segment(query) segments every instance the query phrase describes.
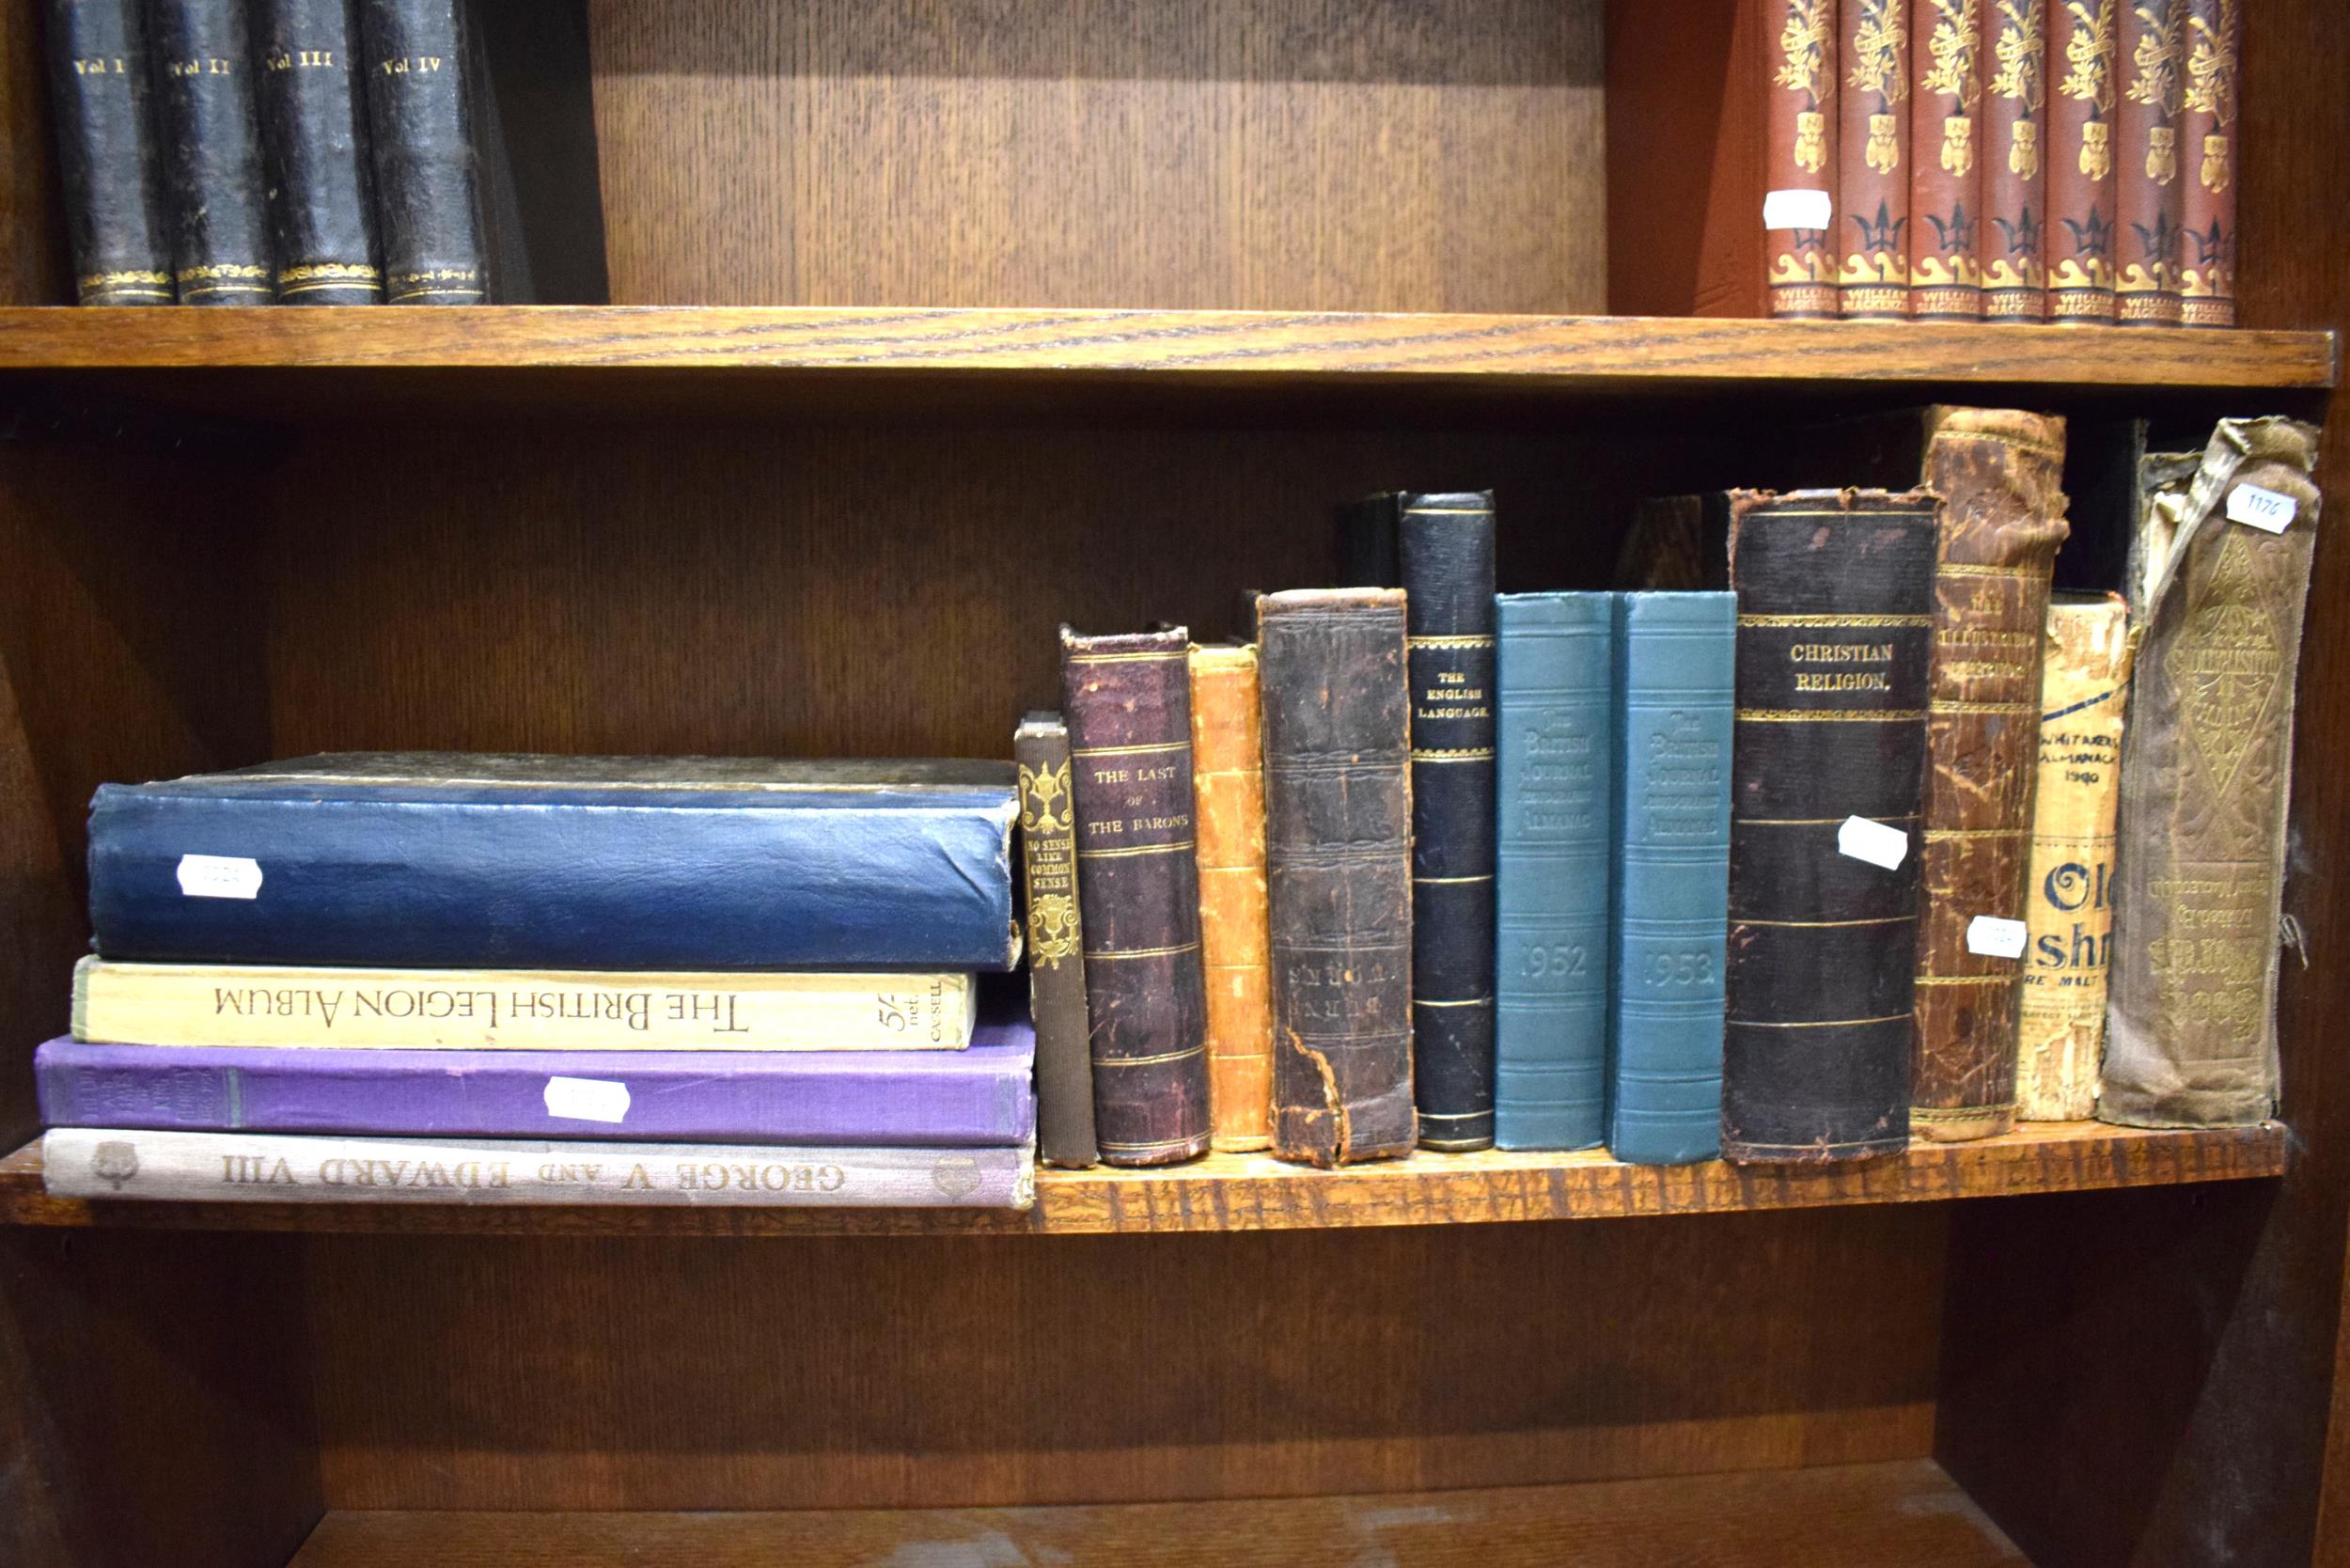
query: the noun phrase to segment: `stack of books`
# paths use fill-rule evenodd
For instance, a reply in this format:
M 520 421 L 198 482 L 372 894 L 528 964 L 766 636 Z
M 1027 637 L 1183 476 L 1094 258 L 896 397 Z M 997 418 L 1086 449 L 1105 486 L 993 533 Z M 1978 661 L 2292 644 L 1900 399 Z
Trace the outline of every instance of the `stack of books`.
M 1009 766 L 982 762 L 828 763 L 387 754 L 331 756 L 98 792 L 89 822 L 94 953 L 74 973 L 73 1032 L 37 1052 L 48 1186 L 61 1196 L 259 1200 L 1008 1207 L 1032 1202 L 1033 1035 L 1025 1016 L 980 1010 L 979 975 L 1017 962 L 1009 837 L 1016 813 Z

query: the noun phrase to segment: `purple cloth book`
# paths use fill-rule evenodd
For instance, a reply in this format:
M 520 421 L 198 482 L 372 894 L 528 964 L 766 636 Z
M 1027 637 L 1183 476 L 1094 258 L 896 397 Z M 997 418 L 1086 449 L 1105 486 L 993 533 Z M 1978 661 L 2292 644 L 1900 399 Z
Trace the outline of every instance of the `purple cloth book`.
M 511 1138 L 578 1138 L 854 1146 L 997 1147 L 1026 1143 L 1034 1133 L 1033 1028 L 1025 1020 L 979 1023 L 967 1051 L 804 1053 L 552 1052 L 168 1047 L 51 1040 L 34 1057 L 40 1111 L 46 1126 Z

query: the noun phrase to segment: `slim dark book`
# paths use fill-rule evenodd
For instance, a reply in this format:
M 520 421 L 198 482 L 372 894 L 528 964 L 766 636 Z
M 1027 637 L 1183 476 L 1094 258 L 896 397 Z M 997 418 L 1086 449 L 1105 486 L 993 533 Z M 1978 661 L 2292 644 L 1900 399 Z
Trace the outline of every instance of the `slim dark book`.
M 492 296 L 485 259 L 462 0 L 358 0 L 363 69 L 386 302 L 397 305 L 465 305 L 484 303 Z
M 1351 572 L 1358 586 L 1401 587 L 1406 591 L 1412 714 L 1414 1070 L 1423 1146 L 1447 1152 L 1490 1148 L 1494 1138 L 1495 719 L 1495 524 L 1490 492 L 1376 495 L 1348 509 Z M 1367 581 L 1374 571 L 1392 571 L 1389 582 Z
M 1065 716 L 1072 745 L 1077 864 L 1094 1090 L 1096 1143 L 1103 1162 L 1121 1166 L 1165 1165 L 1206 1152 L 1211 1136 L 1203 968 L 1200 945 L 1189 707 L 1188 632 L 1181 627 L 1136 635 L 1084 636 L 1064 626 L 1060 634 Z
M 47 41 L 57 151 L 78 303 L 86 306 L 167 305 L 175 302 L 167 229 L 149 131 L 149 71 L 144 20 L 137 0 L 49 0 Z
M 1407 665 L 1405 595 L 1391 588 L 1339 588 L 1266 594 L 1258 604 L 1266 797 L 1266 837 L 1274 1028 L 1273 1150 L 1277 1157 L 1325 1167 L 1408 1153 L 1417 1137 L 1413 1087 L 1410 688 Z
M 1073 768 L 1068 729 L 1058 713 L 1031 713 L 1024 718 L 1015 732 L 1026 903 L 1027 960 L 1036 1036 L 1040 1154 L 1050 1164 L 1067 1168 L 1089 1167 L 1098 1160 L 1073 798 Z
M 174 275 L 180 304 L 199 306 L 265 305 L 274 301 L 273 253 L 264 191 L 264 172 L 244 0 L 147 0 L 156 113 L 154 127 L 169 220 Z
M 1722 1133 L 1723 1157 L 1744 1163 L 1822 1162 L 1897 1152 L 1907 1145 L 1919 892 L 1919 842 L 1939 505 L 1931 492 L 1808 491 L 1732 494 L 1730 566 L 1738 611 Z
M 275 291 L 280 303 L 321 306 L 378 304 L 384 298 L 367 162 L 364 104 L 357 71 L 357 33 L 351 0 L 253 0 L 269 208 L 275 244 Z

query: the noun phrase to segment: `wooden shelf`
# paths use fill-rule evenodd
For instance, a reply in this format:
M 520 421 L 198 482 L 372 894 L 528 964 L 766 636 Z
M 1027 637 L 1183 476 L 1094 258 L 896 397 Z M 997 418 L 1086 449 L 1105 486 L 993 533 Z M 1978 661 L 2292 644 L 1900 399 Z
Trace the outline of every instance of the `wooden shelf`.
M 2026 1559 L 1936 1464 L 1916 1461 L 1626 1482 L 1310 1498 L 955 1510 L 643 1513 L 328 1512 L 293 1559 L 290 1568 L 406 1568 L 410 1565 L 604 1568 L 660 1562 L 728 1565 L 901 1561 L 1115 1563 L 1134 1568 L 1214 1563 L 1229 1568 L 1284 1568 L 1302 1560 L 1377 1561 L 1397 1568 L 1507 1568 L 1572 1562 L 1578 1568 L 1776 1568 L 1796 1560 L 1821 1568 L 1899 1563 L 1910 1568 L 2024 1568 Z
M 1324 1173 L 1259 1156 L 1221 1154 L 1164 1170 L 1040 1170 L 1032 1212 L 786 1208 L 636 1209 L 439 1205 L 94 1202 L 51 1199 L 42 1188 L 38 1141 L 0 1161 L 0 1223 L 214 1230 L 488 1234 L 1082 1234 L 1322 1229 L 1600 1218 L 1924 1201 L 2270 1177 L 2284 1172 L 2288 1134 L 2283 1126 L 2153 1132 L 2085 1122 L 2055 1124 L 1966 1144 L 1919 1145 L 1903 1156 L 1836 1167 L 1632 1167 L 1601 1152 L 1432 1154 Z
M 1784 384 L 1904 384 L 1921 388 L 2324 390 L 2337 374 L 2334 337 L 2326 332 L 2070 330 L 2051 327 L 1479 315 L 971 308 L 494 306 L 458 309 L 0 309 L 0 385 L 31 380 L 166 393 L 227 373 L 239 395 L 209 405 L 221 416 L 247 407 L 319 419 L 377 394 L 522 398 L 658 406 L 666 392 L 740 394 L 809 380 L 854 406 L 862 383 L 876 377 L 897 397 L 914 382 L 1031 394 L 1120 385 L 1256 388 L 1417 386 L 1604 393 L 1706 391 Z M 321 400 L 314 371 L 337 370 L 337 398 Z

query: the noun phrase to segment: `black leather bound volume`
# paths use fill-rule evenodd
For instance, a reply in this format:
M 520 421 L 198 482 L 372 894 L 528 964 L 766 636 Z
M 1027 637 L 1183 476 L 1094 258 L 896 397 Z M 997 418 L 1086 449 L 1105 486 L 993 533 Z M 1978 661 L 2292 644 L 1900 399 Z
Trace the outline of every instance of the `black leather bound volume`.
M 383 299 L 367 163 L 364 111 L 357 70 L 357 32 L 350 0 L 253 0 L 269 208 L 275 244 L 275 291 L 281 303 L 317 306 L 377 304 Z
M 1491 493 L 1377 495 L 1346 509 L 1341 570 L 1359 585 L 1406 589 L 1411 696 L 1414 919 L 1413 1019 L 1416 1088 L 1421 1146 L 1449 1152 L 1489 1148 L 1494 1141 L 1494 970 L 1496 815 L 1495 707 L 1495 523 Z M 1388 582 L 1371 581 L 1372 573 L 1393 573 Z
M 1060 635 L 1065 716 L 1073 755 L 1077 867 L 1098 1152 L 1104 1164 L 1160 1166 L 1207 1152 L 1211 1137 L 1205 1004 L 1197 876 L 1187 630 L 1083 637 L 1064 626 Z
M 196 306 L 265 305 L 274 301 L 274 270 L 247 20 L 243 0 L 147 0 L 155 111 L 154 133 L 169 221 L 174 273 L 180 303 Z
M 492 297 L 485 259 L 462 0 L 359 0 L 363 70 L 386 302 L 397 305 L 462 305 L 484 303 Z
M 1919 836 L 1939 503 L 1931 492 L 1732 493 L 1730 572 L 1738 609 L 1722 1146 L 1725 1159 L 1749 1163 L 1829 1161 L 1901 1151 L 1908 1142 L 1913 984 L 1918 938 Z
M 1392 589 L 1342 588 L 1274 593 L 1258 600 L 1274 1045 L 1273 1148 L 1277 1157 L 1326 1167 L 1408 1152 L 1415 1140 L 1411 1014 L 1410 741 L 1404 595 Z
M 175 302 L 167 232 L 149 130 L 149 66 L 139 0 L 49 0 L 47 42 L 60 176 L 79 304 L 90 306 L 167 305 Z

